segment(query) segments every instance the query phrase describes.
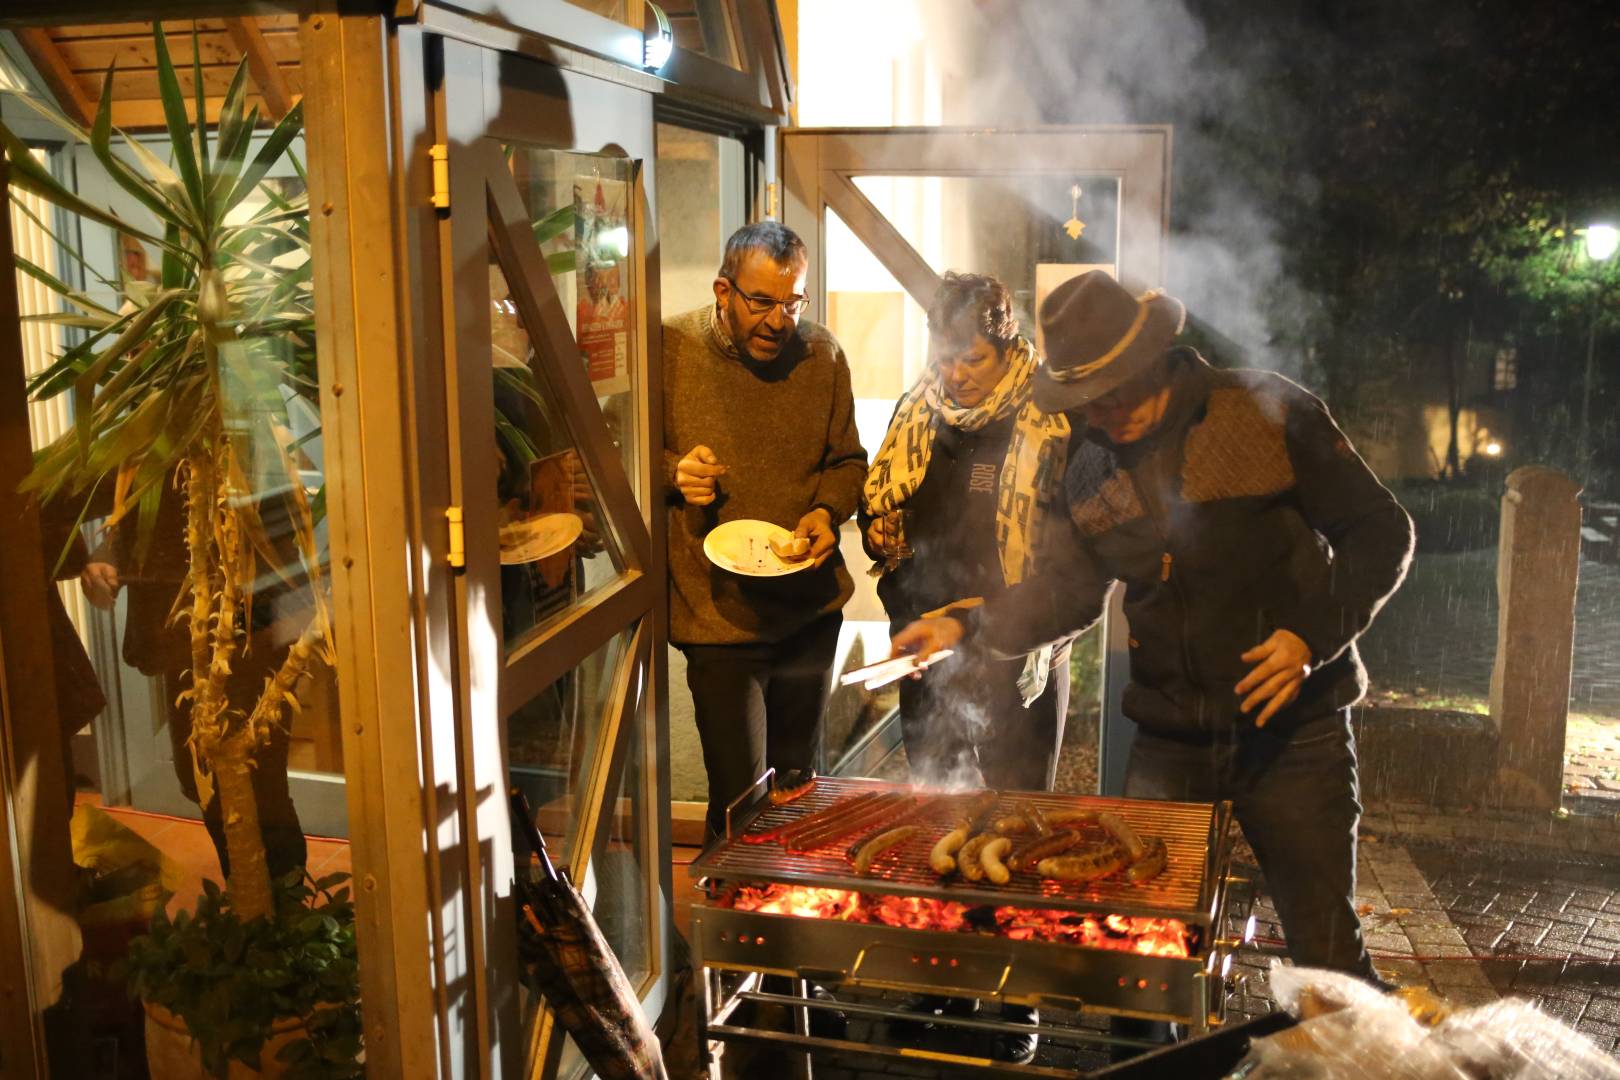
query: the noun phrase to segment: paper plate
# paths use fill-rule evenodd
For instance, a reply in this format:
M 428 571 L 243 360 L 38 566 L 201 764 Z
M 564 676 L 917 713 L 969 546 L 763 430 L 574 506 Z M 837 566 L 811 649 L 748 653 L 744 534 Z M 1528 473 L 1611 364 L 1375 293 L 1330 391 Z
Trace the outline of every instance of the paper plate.
M 583 529 L 583 520 L 573 513 L 560 512 L 540 515 L 502 526 L 499 534 L 500 560 L 503 565 L 515 565 L 533 562 L 564 551 L 578 539 Z
M 732 572 L 747 576 L 772 577 L 787 575 L 811 567 L 812 559 L 789 562 L 780 558 L 769 546 L 770 539 L 784 542 L 792 538 L 791 531 L 766 521 L 751 519 L 740 519 L 722 523 L 706 535 L 703 546 L 705 554 L 715 565 Z

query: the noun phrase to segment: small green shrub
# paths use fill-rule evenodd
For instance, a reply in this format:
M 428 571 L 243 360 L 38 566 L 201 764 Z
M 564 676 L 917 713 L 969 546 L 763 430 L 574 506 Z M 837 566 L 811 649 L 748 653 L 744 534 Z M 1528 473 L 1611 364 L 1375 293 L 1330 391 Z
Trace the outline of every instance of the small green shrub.
M 230 894 L 208 879 L 194 912 L 182 912 L 171 921 L 160 909 L 149 933 L 133 940 L 121 968 L 130 995 L 178 1015 L 199 1045 L 205 1066 L 215 1076 L 224 1076 L 231 1058 L 259 1070 L 261 1050 L 275 1022 L 293 1018 L 306 1019 L 306 1037 L 285 1046 L 277 1056 L 297 1080 L 362 1077 L 358 971 L 353 909 L 345 873 L 332 874 L 316 880 L 299 870 L 273 883 L 274 915 L 243 921 L 232 908 Z

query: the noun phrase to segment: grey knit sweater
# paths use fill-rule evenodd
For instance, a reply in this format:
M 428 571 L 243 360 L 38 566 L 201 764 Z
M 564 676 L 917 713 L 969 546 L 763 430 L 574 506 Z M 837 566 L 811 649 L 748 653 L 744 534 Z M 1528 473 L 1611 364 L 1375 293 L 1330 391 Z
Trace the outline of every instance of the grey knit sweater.
M 804 321 L 778 358 L 765 364 L 739 357 L 716 325 L 712 304 L 665 322 L 663 337 L 664 387 L 664 473 L 667 486 L 671 640 L 678 644 L 731 644 L 780 641 L 822 614 L 841 610 L 854 588 L 838 552 L 821 567 L 778 578 L 747 578 L 713 566 L 702 552 L 703 539 L 718 523 L 741 518 L 763 519 L 793 530 L 802 516 L 818 505 L 829 509 L 835 529 L 854 513 L 867 470 L 867 458 L 857 435 L 848 363 L 838 343 L 824 327 Z M 699 444 L 708 446 L 730 471 L 718 479 L 717 500 L 706 507 L 688 506 L 673 483 L 678 460 Z

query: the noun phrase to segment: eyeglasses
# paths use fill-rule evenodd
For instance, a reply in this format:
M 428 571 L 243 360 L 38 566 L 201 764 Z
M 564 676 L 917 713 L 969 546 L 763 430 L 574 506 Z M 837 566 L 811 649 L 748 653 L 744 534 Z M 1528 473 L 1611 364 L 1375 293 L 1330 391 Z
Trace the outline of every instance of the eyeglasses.
M 764 316 L 769 314 L 775 307 L 781 306 L 784 314 L 790 317 L 797 317 L 807 308 L 810 302 L 809 297 L 795 296 L 783 299 L 752 294 L 742 291 L 733 278 L 726 277 L 734 292 L 743 299 L 745 305 L 751 314 Z

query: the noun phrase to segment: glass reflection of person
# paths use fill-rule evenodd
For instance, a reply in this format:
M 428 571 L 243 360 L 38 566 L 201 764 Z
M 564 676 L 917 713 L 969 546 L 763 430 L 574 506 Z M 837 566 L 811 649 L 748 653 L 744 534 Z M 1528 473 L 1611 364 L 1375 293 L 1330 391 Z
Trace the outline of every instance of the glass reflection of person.
M 51 647 L 58 727 L 67 812 L 71 816 L 76 796 L 72 741 L 75 735 L 93 721 L 106 706 L 106 700 L 85 647 L 69 615 L 54 581 L 46 582 L 47 625 Z M 40 506 L 42 550 L 47 570 L 61 558 L 54 580 L 71 580 L 81 573 L 88 558 L 87 546 L 76 527 L 76 508 L 63 498 Z
M 175 776 L 185 797 L 200 807 L 224 875 L 229 876 L 229 863 L 219 798 L 202 796 L 209 788 L 205 764 L 197 760 L 190 745 L 190 706 L 179 699 L 190 680 L 191 656 L 187 630 L 169 618 L 184 584 L 190 555 L 185 540 L 184 496 L 171 474 L 160 483 L 160 497 L 147 548 L 142 558 L 133 515 L 106 530 L 78 576 L 88 602 L 103 610 L 113 610 L 120 590 L 128 591 L 122 647 L 123 662 L 160 682 Z M 270 873 L 278 877 L 305 864 L 307 848 L 291 795 L 288 778 L 289 732 L 285 724 L 275 726 L 267 743 L 256 753 L 253 784 Z M 286 655 L 288 642 L 273 626 L 277 597 L 265 594 L 253 603 L 249 639 L 237 656 L 226 685 L 228 698 L 237 705 L 253 702 Z M 152 280 L 146 250 L 137 239 L 121 238 L 121 272 L 125 290 Z

